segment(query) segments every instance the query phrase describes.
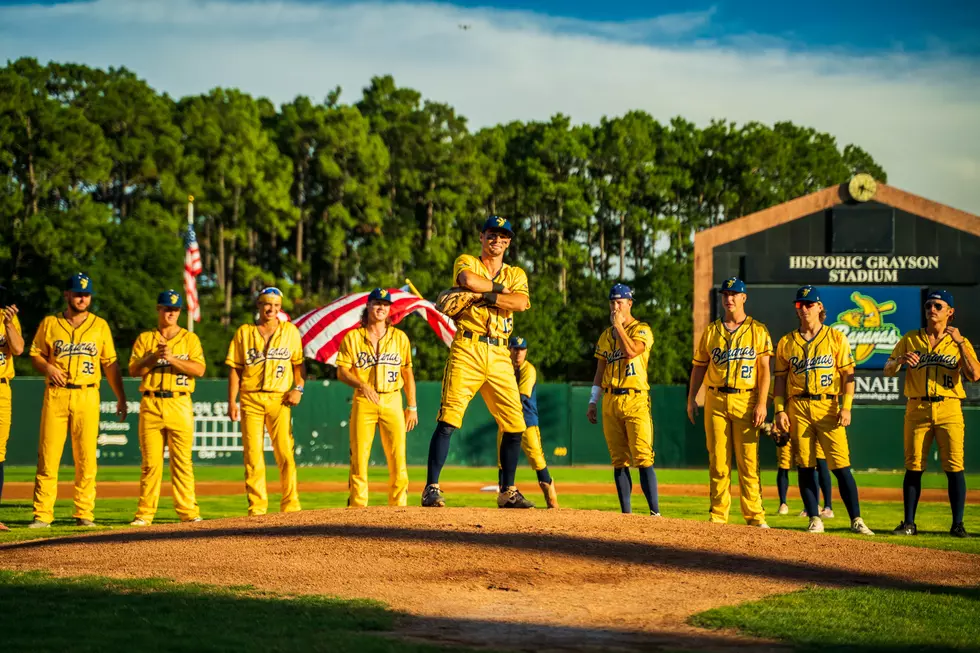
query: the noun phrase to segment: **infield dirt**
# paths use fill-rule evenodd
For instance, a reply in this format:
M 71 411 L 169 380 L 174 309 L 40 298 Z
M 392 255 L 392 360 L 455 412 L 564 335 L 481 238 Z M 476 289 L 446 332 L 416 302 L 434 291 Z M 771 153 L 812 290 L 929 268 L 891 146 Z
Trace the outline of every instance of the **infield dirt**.
M 396 635 L 451 643 L 523 650 L 647 650 L 658 647 L 757 650 L 780 649 L 779 645 L 721 632 L 708 632 L 685 624 L 688 616 L 713 607 L 735 604 L 812 585 L 831 587 L 876 586 L 926 591 L 937 586 L 980 585 L 980 565 L 973 555 L 803 533 L 592 511 L 509 511 L 469 508 L 424 509 L 379 507 L 359 510 L 324 510 L 158 526 L 0 545 L 0 566 L 16 570 L 47 569 L 57 575 L 94 574 L 117 577 L 161 577 L 222 585 L 249 585 L 268 590 L 379 599 L 403 614 Z

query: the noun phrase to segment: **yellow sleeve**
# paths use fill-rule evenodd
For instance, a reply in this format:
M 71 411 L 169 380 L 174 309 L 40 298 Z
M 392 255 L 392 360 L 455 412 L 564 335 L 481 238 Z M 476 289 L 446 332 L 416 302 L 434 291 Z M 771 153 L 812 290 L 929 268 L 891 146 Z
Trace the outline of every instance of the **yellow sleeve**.
M 100 318 L 101 322 L 100 327 L 102 331 L 102 348 L 100 361 L 103 366 L 107 366 L 117 361 L 117 354 L 110 329 L 107 322 Z
M 647 323 L 641 323 L 631 336 L 632 339 L 644 343 L 647 352 L 651 351 L 654 341 L 652 330 Z
M 245 324 L 238 329 L 229 346 L 228 352 L 226 357 L 225 364 L 230 367 L 237 369 L 243 369 L 245 365 Z
M 477 271 L 477 262 L 476 258 L 468 254 L 463 254 L 458 257 L 454 263 L 452 281 L 452 285 L 456 287 L 458 277 L 461 272 L 466 270 L 473 271 Z
M 399 331 L 401 340 L 401 348 L 402 368 L 412 368 L 413 365 L 410 342 L 408 336 L 403 332 Z
M 150 352 L 147 348 L 148 333 L 146 332 L 140 334 L 133 345 L 129 362 L 130 366 L 145 357 Z
M 757 349 L 757 356 L 773 355 L 773 346 L 771 336 L 764 324 L 758 323 L 757 325 L 759 346 Z
M 525 271 L 521 268 L 516 268 L 516 272 L 513 286 L 510 288 L 513 293 L 529 296 L 529 282 Z
M 347 369 L 353 367 L 354 363 L 353 339 L 356 333 L 356 328 L 350 330 L 344 337 L 338 349 L 336 361 L 336 367 Z
M 604 343 L 607 338 L 608 329 L 601 334 L 596 346 L 595 353 L 595 358 L 602 359 L 606 358 L 605 354 L 608 348 L 609 347 L 604 347 Z
M 977 355 L 974 348 L 972 344 L 969 340 L 964 337 L 964 348 L 967 353 L 971 354 L 974 359 L 976 359 Z
M 199 337 L 195 334 L 189 332 L 188 352 L 189 360 L 195 362 L 206 365 L 203 349 Z
M 519 394 L 525 396 L 530 397 L 537 380 L 537 373 L 535 367 L 529 364 L 527 366 L 527 373 L 520 378 L 519 389 Z
M 846 369 L 855 366 L 852 350 L 846 336 L 842 332 L 834 330 L 839 336 L 837 343 L 836 362 L 839 370 Z
M 707 366 L 710 361 L 707 348 L 708 335 L 711 328 L 710 324 L 703 331 L 696 347 L 692 363 L 693 365 L 702 366 Z
M 776 352 L 775 375 L 786 375 L 789 368 L 788 356 L 786 350 L 787 346 L 785 337 L 779 341 L 779 342 L 776 348 Z
M 294 366 L 301 365 L 304 361 L 304 354 L 301 334 L 299 332 L 297 327 L 290 323 L 286 323 L 290 331 L 290 339 L 292 343 L 291 350 L 291 362 Z
M 50 318 L 46 317 L 42 321 L 38 328 L 30 347 L 29 352 L 29 357 L 40 356 L 46 359 L 49 357 L 50 350 L 47 333 L 51 322 Z
M 895 346 L 889 357 L 889 360 L 896 360 L 906 354 L 908 350 L 909 337 L 906 333 Z

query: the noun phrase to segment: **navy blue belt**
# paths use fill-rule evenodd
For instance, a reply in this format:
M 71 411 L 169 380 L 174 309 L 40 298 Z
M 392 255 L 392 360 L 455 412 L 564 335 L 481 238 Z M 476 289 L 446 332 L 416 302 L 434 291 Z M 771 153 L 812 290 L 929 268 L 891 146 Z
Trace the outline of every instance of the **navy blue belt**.
M 790 398 L 799 399 L 806 399 L 815 401 L 826 400 L 832 400 L 837 398 L 837 395 L 832 395 L 828 394 L 822 395 L 805 393 L 803 394 L 794 395 Z
M 61 387 L 68 389 L 80 389 L 93 388 L 97 387 L 97 384 L 87 384 L 81 385 L 68 383 Z M 55 388 L 59 386 L 51 385 L 49 387 Z
M 191 394 L 187 392 L 159 391 L 156 392 L 152 391 L 146 391 L 142 393 L 142 397 L 165 398 L 171 398 L 185 396 Z
M 723 394 L 737 394 L 750 391 L 747 389 L 740 389 L 732 387 L 726 386 L 721 387 L 709 387 L 709 389 L 715 391 L 719 392 Z
M 949 397 L 942 397 L 936 396 L 934 397 L 913 397 L 912 399 L 916 401 L 927 402 L 933 403 L 936 402 L 941 402 L 947 399 Z
M 633 389 L 615 388 L 613 389 L 606 389 L 605 392 L 609 394 L 618 395 L 640 394 L 640 393 L 644 392 L 643 390 Z
M 6 378 L 0 378 L 0 385 L 4 384 L 8 384 L 8 379 Z
M 470 331 L 465 331 L 461 333 L 462 337 L 469 339 L 473 339 L 495 346 L 502 346 L 506 345 L 506 339 L 502 338 L 492 337 L 485 335 L 477 335 Z

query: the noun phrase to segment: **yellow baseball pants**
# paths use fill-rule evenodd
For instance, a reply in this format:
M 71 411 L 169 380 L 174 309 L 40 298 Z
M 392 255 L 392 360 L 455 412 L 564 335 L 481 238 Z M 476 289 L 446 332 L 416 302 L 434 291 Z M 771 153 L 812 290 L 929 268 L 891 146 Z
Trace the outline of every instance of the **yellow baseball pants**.
M 603 430 L 613 468 L 620 468 L 632 466 L 641 467 L 654 465 L 653 438 L 653 427 L 650 409 L 650 399 L 647 391 L 635 393 L 616 395 L 606 392 L 602 399 L 602 410 Z
M 41 419 L 37 469 L 35 481 L 33 505 L 35 519 L 49 523 L 54 519 L 54 506 L 57 496 L 58 471 L 68 433 L 70 432 L 75 469 L 74 486 L 74 509 L 72 516 L 77 519 L 94 519 L 94 507 L 96 496 L 97 450 L 100 414 L 100 393 L 97 387 L 73 389 L 50 387 L 45 389 Z
M 144 396 L 141 401 L 139 420 L 139 436 L 142 459 L 140 485 L 140 496 L 135 517 L 151 523 L 157 511 L 163 474 L 164 446 L 169 447 L 173 495 L 175 510 L 182 522 L 192 520 L 201 515 L 196 501 L 192 457 L 194 426 L 192 400 L 190 394 L 178 397 L 166 398 Z
M 517 381 L 508 349 L 503 346 L 496 346 L 473 339 L 457 335 L 451 346 L 443 377 L 441 402 L 438 420 L 459 428 L 468 404 L 479 391 L 499 427 L 506 433 L 523 433 L 526 429 Z
M 796 398 L 790 398 L 787 410 L 790 421 L 791 444 L 794 448 L 797 467 L 811 468 L 816 467 L 817 450 L 816 444 L 820 445 L 826 455 L 829 469 L 833 470 L 850 466 L 846 429 L 838 425 L 839 408 L 837 400 L 816 400 Z
M 408 475 L 406 460 L 406 429 L 401 391 L 380 394 L 380 405 L 374 404 L 359 393 L 355 393 L 350 418 L 350 444 L 349 507 L 364 507 L 368 505 L 368 471 L 371 450 L 377 428 L 379 428 L 389 473 L 388 506 L 407 506 Z
M 11 388 L 8 382 L 0 382 L 0 462 L 5 462 L 6 450 L 11 428 L 11 415 L 12 411 L 11 392 Z
M 934 438 L 938 447 L 941 466 L 945 472 L 955 472 L 964 471 L 964 449 L 965 431 L 964 420 L 960 399 L 947 398 L 940 402 L 926 402 L 910 399 L 907 403 L 904 425 L 904 440 L 905 468 L 911 471 L 925 471 L 928 454 Z
M 547 468 L 547 463 L 543 453 L 540 430 L 538 426 L 528 426 L 522 435 L 521 444 L 522 449 L 533 471 L 539 471 Z M 497 447 L 498 469 L 500 466 L 500 460 L 499 455 L 503 432 L 502 430 L 498 429 L 497 436 Z
M 780 447 L 776 446 L 777 462 L 778 469 L 790 470 L 794 467 L 795 449 L 790 441 L 786 446 Z M 826 458 L 818 439 L 815 443 L 816 453 L 816 458 L 825 460 Z
M 758 456 L 759 432 L 751 423 L 756 402 L 753 391 L 734 394 L 724 394 L 709 388 L 705 394 L 704 417 L 707 449 L 709 456 L 709 476 L 710 522 L 727 524 L 731 505 L 731 462 L 733 455 L 737 464 L 741 511 L 747 524 L 756 525 L 765 522 L 765 513 L 762 505 Z
M 268 509 L 268 498 L 266 482 L 266 466 L 263 448 L 264 438 L 264 428 L 268 430 L 279 470 L 282 495 L 279 508 L 283 512 L 293 512 L 301 510 L 298 490 L 290 407 L 283 405 L 284 392 L 247 392 L 241 394 L 241 408 L 243 455 L 245 468 L 245 481 L 249 516 L 264 515 Z

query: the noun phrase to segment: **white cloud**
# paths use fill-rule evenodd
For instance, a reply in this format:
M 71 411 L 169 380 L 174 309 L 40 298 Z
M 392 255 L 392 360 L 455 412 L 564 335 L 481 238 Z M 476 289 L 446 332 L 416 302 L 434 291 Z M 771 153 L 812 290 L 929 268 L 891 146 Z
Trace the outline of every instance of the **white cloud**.
M 855 143 L 869 151 L 888 170 L 890 184 L 980 214 L 980 93 L 975 62 L 947 57 L 914 57 L 902 52 L 858 56 L 839 51 L 793 51 L 779 41 L 747 35 L 725 42 L 677 42 L 713 18 L 712 11 L 623 23 L 588 22 L 488 9 L 464 9 L 442 4 L 314 4 L 307 2 L 154 1 L 100 0 L 94 3 L 0 8 L 0 60 L 32 55 L 43 61 L 76 61 L 95 66 L 126 66 L 173 96 L 200 93 L 217 86 L 232 86 L 282 103 L 301 93 L 321 100 L 336 84 L 345 88 L 344 100 L 355 101 L 372 75 L 391 73 L 400 85 L 416 88 L 427 98 L 450 103 L 476 127 L 512 120 L 546 119 L 559 111 L 579 122 L 597 123 L 600 117 L 642 108 L 663 122 L 678 114 L 702 125 L 713 118 L 767 122 L 789 120 L 835 134 L 840 144 Z

